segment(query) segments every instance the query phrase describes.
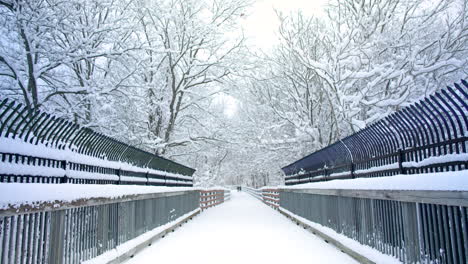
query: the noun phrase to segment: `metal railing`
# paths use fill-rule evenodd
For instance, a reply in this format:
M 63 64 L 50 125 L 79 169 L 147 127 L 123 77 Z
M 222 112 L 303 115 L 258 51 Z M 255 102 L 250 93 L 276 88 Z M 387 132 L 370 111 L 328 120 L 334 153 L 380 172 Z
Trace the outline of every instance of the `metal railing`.
M 94 131 L 90 129 L 40 111 L 36 109 L 30 109 L 17 102 L 5 98 L 0 104 L 0 182 L 26 182 L 59 183 L 121 184 L 128 184 L 170 186 L 193 186 L 192 176 L 195 170 L 175 162 L 134 147 Z
M 409 191 L 335 190 L 301 189 L 296 190 L 282 189 L 280 193 L 280 207 L 311 221 L 332 229 L 339 233 L 394 257 L 405 263 L 468 263 L 468 192 L 444 191 Z
M 231 190 L 225 190 L 224 193 L 224 202 L 230 200 L 231 198 Z
M 244 187 L 243 185 L 242 190 L 243 190 L 254 197 L 258 199 L 267 205 L 275 209 L 279 208 L 279 192 L 277 188 L 266 188 L 256 189 L 249 187 Z
M 242 190 L 248 193 L 254 197 L 260 200 L 263 200 L 262 193 L 263 192 L 259 189 L 255 189 L 250 187 L 244 186 L 242 186 Z
M 370 125 L 358 132 L 334 143 L 295 162 L 282 168 L 286 175 L 285 179 L 286 185 L 291 185 L 303 183 L 345 178 L 389 176 L 400 174 L 413 174 L 433 172 L 464 170 L 468 168 L 467 140 L 468 122 L 468 83 L 462 79 L 461 84 L 454 83 L 454 88 L 450 87 L 443 88 L 438 92 L 422 100 L 400 110 Z
M 185 191 L 134 195 L 130 195 L 115 199 L 95 198 L 80 200 L 69 203 L 60 203 L 55 202 L 11 207 L 0 209 L 0 263 L 4 264 L 23 263 L 78 263 L 93 258 L 159 226 L 166 224 L 186 214 L 195 210 L 199 207 L 199 191 Z

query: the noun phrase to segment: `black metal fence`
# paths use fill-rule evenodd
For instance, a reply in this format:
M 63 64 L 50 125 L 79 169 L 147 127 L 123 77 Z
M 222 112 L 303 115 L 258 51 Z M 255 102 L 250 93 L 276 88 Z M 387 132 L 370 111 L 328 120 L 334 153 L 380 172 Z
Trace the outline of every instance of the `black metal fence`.
M 34 109 L 30 109 L 17 102 L 5 98 L 0 104 L 0 182 L 30 182 L 53 183 L 82 183 L 105 184 L 132 184 L 166 186 L 193 186 L 192 176 L 195 170 L 172 161 L 134 147 L 61 118 Z
M 360 177 L 376 177 L 392 175 L 464 170 L 468 168 L 467 140 L 468 136 L 468 83 L 462 79 L 461 84 L 454 83 L 454 87 L 447 87 L 428 97 L 396 112 L 356 133 L 334 143 L 299 160 L 281 169 L 286 173 L 285 185 L 291 185 L 309 182 Z

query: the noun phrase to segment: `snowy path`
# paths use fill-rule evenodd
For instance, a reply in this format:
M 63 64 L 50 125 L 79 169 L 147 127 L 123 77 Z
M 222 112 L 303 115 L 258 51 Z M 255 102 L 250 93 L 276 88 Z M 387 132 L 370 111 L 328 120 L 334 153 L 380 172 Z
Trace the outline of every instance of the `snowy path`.
M 208 209 L 172 233 L 146 249 L 127 262 L 127 264 L 162 263 L 201 263 L 205 264 L 218 263 L 266 263 L 271 264 L 276 263 L 280 264 L 293 263 L 357 263 L 351 258 L 317 237 L 299 227 L 282 215 L 245 193 L 232 192 L 232 199 L 216 207 Z

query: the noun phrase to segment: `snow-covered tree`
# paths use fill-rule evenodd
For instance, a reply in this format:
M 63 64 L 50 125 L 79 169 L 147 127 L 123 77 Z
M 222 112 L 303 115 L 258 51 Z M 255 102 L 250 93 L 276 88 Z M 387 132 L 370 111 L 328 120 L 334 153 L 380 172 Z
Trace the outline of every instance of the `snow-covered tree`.
M 2 81 L 0 85 L 4 94 L 16 97 L 21 97 L 28 107 L 38 108 L 45 105 L 49 107 L 67 109 L 71 113 L 80 116 L 75 120 L 82 119 L 91 122 L 90 95 L 96 96 L 104 85 L 107 73 L 104 69 L 109 60 L 122 55 L 127 48 L 120 45 L 125 35 L 121 29 L 126 22 L 121 8 L 122 4 L 115 0 L 103 1 L 25 1 L 0 1 L 1 23 L 0 74 Z M 116 87 L 107 87 L 109 90 Z
M 466 77 L 468 65 L 468 47 L 467 1 L 431 0 L 397 1 L 377 1 L 354 0 L 350 1 L 331 1 L 327 9 L 328 17 L 324 18 L 307 17 L 300 12 L 287 16 L 279 14 L 281 25 L 279 29 L 280 43 L 272 54 L 259 57 L 259 64 L 264 65 L 260 70 L 251 75 L 253 95 L 271 109 L 271 113 L 276 115 L 281 121 L 277 123 L 294 139 L 312 152 L 364 127 L 368 124 L 431 92 L 442 87 L 447 83 Z
M 193 126 L 187 129 L 187 125 L 197 125 L 197 118 L 193 111 L 198 111 L 202 109 L 203 101 L 222 91 L 220 83 L 235 71 L 244 42 L 242 35 L 227 36 L 226 32 L 238 31 L 238 19 L 243 13 L 248 3 L 244 0 L 211 0 L 207 1 L 175 0 L 146 2 L 141 8 L 142 16 L 140 20 L 142 37 L 147 46 L 142 57 L 141 83 L 145 85 L 148 110 L 147 118 L 148 138 L 148 143 L 160 153 L 164 153 L 171 147 L 190 144 L 194 140 L 205 137 L 193 132 Z M 185 130 L 192 130 L 190 135 L 180 132 Z

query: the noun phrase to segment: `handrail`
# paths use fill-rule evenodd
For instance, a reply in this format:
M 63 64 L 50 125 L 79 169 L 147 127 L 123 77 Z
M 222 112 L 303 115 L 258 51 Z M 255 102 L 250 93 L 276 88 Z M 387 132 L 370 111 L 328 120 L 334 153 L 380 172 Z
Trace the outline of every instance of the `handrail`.
M 245 186 L 242 186 L 242 190 L 243 190 L 250 194 L 254 197 L 260 200 L 262 200 L 262 194 L 260 190 Z
M 92 206 L 98 206 L 102 205 L 120 203 L 144 200 L 155 199 L 163 197 L 167 197 L 183 195 L 194 191 L 169 191 L 165 192 L 160 192 L 140 194 L 132 194 L 115 197 L 97 197 L 81 198 L 70 201 L 62 201 L 58 200 L 48 201 L 40 201 L 31 203 L 11 204 L 0 209 L 0 217 L 4 217 L 41 212 L 51 212 L 76 208 Z
M 311 194 L 333 196 L 356 198 L 387 200 L 416 203 L 426 203 L 451 206 L 459 206 L 468 207 L 468 191 L 456 191 L 434 190 L 378 190 L 364 189 L 360 190 L 346 189 L 284 189 L 280 188 L 279 191 L 306 194 Z

